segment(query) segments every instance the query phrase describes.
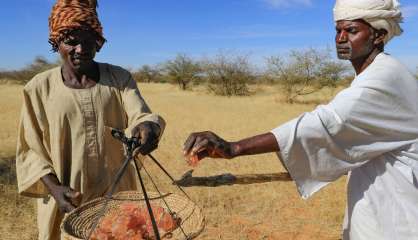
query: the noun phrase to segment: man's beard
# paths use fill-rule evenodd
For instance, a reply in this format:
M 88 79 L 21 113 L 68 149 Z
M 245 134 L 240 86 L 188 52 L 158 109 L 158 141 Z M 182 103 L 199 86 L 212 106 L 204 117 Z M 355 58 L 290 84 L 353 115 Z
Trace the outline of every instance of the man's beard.
M 350 44 L 341 44 L 337 45 L 337 57 L 342 60 L 350 60 L 352 57 L 352 48 Z

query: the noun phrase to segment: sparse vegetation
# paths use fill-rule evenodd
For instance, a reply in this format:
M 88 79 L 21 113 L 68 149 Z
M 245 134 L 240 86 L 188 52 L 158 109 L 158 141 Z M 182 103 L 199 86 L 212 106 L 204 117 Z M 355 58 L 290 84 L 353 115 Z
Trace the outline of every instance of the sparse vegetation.
M 208 89 L 217 95 L 228 96 L 244 96 L 249 95 L 249 91 L 248 84 L 255 80 L 255 75 L 253 74 L 251 66 L 246 56 L 235 55 L 228 55 L 224 53 L 219 53 L 215 58 L 208 60 L 204 64 L 204 74 L 207 79 Z
M 311 48 L 307 50 L 293 50 L 287 57 L 279 56 L 272 56 L 267 59 L 268 70 L 267 75 L 280 86 L 286 99 L 286 102 L 293 103 L 298 96 L 308 95 L 317 92 L 324 87 L 330 87 L 335 88 L 338 82 L 347 70 L 349 68 L 345 65 L 337 62 L 331 58 L 329 51 L 320 51 Z
M 201 68 L 199 64 L 185 54 L 178 54 L 174 60 L 168 61 L 163 65 L 163 70 L 170 81 L 179 85 L 180 89 L 185 90 L 189 88 L 191 83 L 198 80 L 201 72 Z
M 133 78 L 138 82 L 148 83 L 155 82 L 165 82 L 165 80 L 158 66 L 153 67 L 153 66 L 148 65 L 144 65 L 137 71 L 133 71 L 132 74 Z
M 317 50 L 312 48 L 305 50 L 292 50 L 288 55 L 280 56 L 271 56 L 267 58 L 265 70 L 257 72 L 247 56 L 221 51 L 214 57 L 201 60 L 195 60 L 183 53 L 177 54 L 175 58 L 154 66 L 144 65 L 137 70 L 131 70 L 133 78 L 139 83 L 170 83 L 178 85 L 181 90 L 191 90 L 193 85 L 204 85 L 212 94 L 224 96 L 245 96 L 250 95 L 249 85 L 256 83 L 260 84 L 279 85 L 280 93 L 287 103 L 293 103 L 301 96 L 312 94 L 325 87 L 336 89 L 337 85 L 347 86 L 352 81 L 352 76 L 347 73 L 347 64 L 337 61 L 332 58 L 329 50 Z M 0 79 L 11 79 L 23 84 L 29 80 L 36 74 L 58 65 L 59 61 L 51 62 L 42 57 L 36 57 L 33 62 L 20 70 L 0 72 Z M 257 92 L 257 87 L 252 89 Z
M 7 79 L 14 80 L 23 84 L 27 82 L 31 79 L 37 74 L 44 71 L 59 65 L 59 61 L 53 62 L 48 61 L 47 59 L 41 56 L 37 56 L 33 61 L 32 63 L 19 70 L 9 71 L 4 71 L 0 72 L 0 79 Z

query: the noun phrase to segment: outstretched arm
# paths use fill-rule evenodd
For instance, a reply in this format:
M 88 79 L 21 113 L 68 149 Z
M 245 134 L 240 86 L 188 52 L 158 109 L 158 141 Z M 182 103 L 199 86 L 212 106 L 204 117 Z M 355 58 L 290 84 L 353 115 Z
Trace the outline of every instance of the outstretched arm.
M 280 151 L 278 143 L 275 137 L 272 133 L 263 133 L 265 134 L 258 135 L 241 140 L 235 143 L 237 150 L 237 155 L 235 156 L 248 155 L 261 154 L 265 153 L 276 152 Z
M 243 139 L 236 142 L 230 142 L 226 141 L 214 133 L 209 131 L 204 132 L 191 133 L 184 145 L 183 153 L 186 158 L 191 164 L 195 164 L 202 159 L 206 157 L 215 158 L 223 158 L 230 159 L 238 156 L 259 154 L 280 151 L 279 146 L 275 137 L 272 133 L 267 133 Z

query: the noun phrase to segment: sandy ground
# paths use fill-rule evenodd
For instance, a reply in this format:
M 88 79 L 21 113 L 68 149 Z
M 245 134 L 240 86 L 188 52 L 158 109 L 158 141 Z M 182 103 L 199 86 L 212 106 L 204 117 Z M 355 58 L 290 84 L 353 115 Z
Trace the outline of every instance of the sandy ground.
M 186 190 L 203 210 L 206 218 L 206 226 L 204 231 L 197 239 L 201 240 L 224 239 L 275 239 L 286 240 L 331 239 L 336 240 L 341 238 L 341 227 L 345 203 L 345 181 L 344 176 L 307 200 L 301 200 L 293 182 L 277 182 L 246 185 L 223 186 L 214 188 L 198 187 L 187 188 Z M 181 153 L 182 145 L 188 134 L 194 131 L 212 130 L 229 140 L 235 140 L 268 131 L 303 112 L 315 108 L 314 104 L 298 104 L 290 105 L 282 102 L 278 89 L 274 87 L 259 87 L 256 95 L 248 97 L 233 97 L 229 98 L 212 96 L 201 90 L 184 92 L 171 85 L 165 84 L 140 84 L 140 90 L 154 112 L 161 114 L 168 123 L 159 148 L 154 154 L 177 179 L 190 168 L 185 162 Z M 13 170 L 13 163 L 16 140 L 18 119 L 20 111 L 22 86 L 4 83 L 0 88 L 0 169 L 1 176 L 0 183 L 0 234 L 3 239 L 36 239 L 36 221 L 32 199 L 17 196 Z M 279 172 L 284 170 L 274 153 L 259 156 L 243 157 L 232 160 L 203 160 L 194 171 L 194 176 L 208 176 L 226 173 L 239 174 L 254 174 Z M 178 192 L 151 162 L 146 161 L 146 165 L 162 191 Z M 330 98 L 331 93 L 324 92 L 313 97 L 320 102 Z

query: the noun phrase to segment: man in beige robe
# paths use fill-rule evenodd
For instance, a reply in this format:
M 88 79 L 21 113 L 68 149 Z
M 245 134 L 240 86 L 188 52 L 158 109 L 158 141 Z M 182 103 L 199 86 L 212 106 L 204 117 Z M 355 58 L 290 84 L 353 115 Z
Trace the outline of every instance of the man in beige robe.
M 18 137 L 16 162 L 19 194 L 37 198 L 37 212 L 39 240 L 60 239 L 60 231 L 59 227 L 65 213 L 70 211 L 80 204 L 103 195 L 108 189 L 124 159 L 123 145 L 111 135 L 111 128 L 124 129 L 126 133 L 138 136 L 143 147 L 140 151 L 144 155 L 155 149 L 165 126 L 164 120 L 150 111 L 129 72 L 119 67 L 93 61 L 96 51 L 100 50 L 104 42 L 94 5 L 89 5 L 89 1 L 57 1 L 50 18 L 50 41 L 54 50 L 59 51 L 63 60 L 63 65 L 37 75 L 24 87 L 23 94 L 24 98 Z M 132 164 L 119 183 L 117 191 L 137 189 L 135 172 Z M 82 14 L 75 14 L 78 10 Z

